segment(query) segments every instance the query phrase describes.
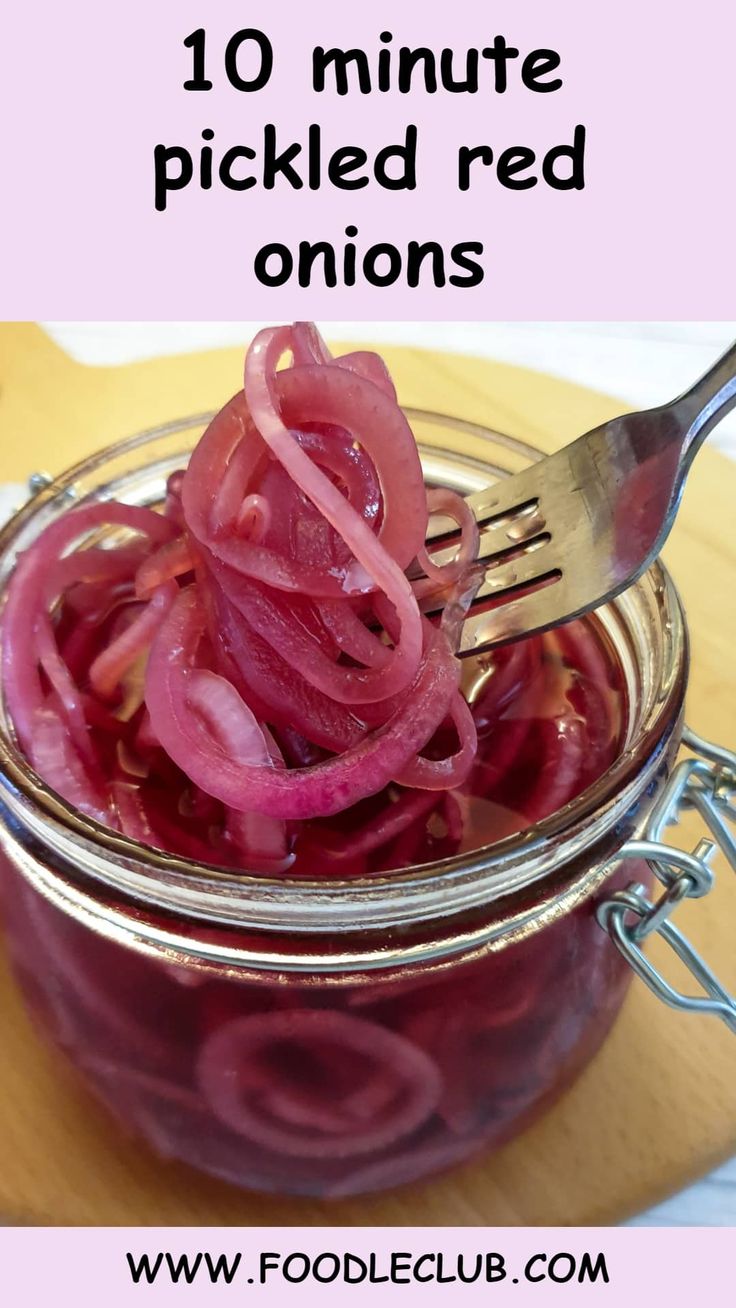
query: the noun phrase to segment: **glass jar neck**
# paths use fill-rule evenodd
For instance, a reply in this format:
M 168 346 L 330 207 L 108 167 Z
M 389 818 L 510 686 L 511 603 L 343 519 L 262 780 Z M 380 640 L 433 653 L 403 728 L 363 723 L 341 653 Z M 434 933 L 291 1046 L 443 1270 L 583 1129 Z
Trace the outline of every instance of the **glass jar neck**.
M 613 765 L 591 786 L 561 810 L 526 831 L 472 853 L 392 873 L 347 880 L 272 879 L 199 865 L 140 845 L 79 815 L 45 787 L 17 750 L 10 723 L 0 723 L 0 799 L 6 816 L 4 836 L 10 855 L 47 896 L 63 898 L 66 911 L 109 917 L 111 900 L 123 903 L 110 930 L 149 934 L 155 929 L 145 923 L 156 910 L 194 924 L 229 926 L 267 935 L 287 932 L 321 941 L 440 923 L 439 935 L 452 934 L 453 923 L 472 913 L 485 914 L 484 931 L 507 931 L 534 893 L 536 918 L 556 898 L 574 895 L 589 882 L 597 851 L 628 838 L 668 755 L 676 746 L 687 673 L 687 640 L 681 604 L 666 571 L 657 564 L 631 588 L 595 616 L 623 671 L 628 712 L 623 749 Z M 71 470 L 43 492 L 0 537 L 0 590 L 6 583 L 16 555 L 52 520 L 82 498 L 108 496 L 142 504 L 156 503 L 171 467 L 181 467 L 206 422 L 198 419 L 134 438 Z M 425 466 L 460 491 L 474 489 L 536 456 L 534 451 L 517 441 L 433 415 L 410 414 Z M 156 946 L 177 948 L 170 933 Z M 269 966 L 269 946 L 263 945 L 261 966 Z

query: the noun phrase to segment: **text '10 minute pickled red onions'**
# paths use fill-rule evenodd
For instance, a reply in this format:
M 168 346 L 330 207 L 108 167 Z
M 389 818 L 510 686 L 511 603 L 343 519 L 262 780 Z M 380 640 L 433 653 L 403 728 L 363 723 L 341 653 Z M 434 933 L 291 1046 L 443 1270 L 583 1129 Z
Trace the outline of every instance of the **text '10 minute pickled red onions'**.
M 477 527 L 463 499 L 450 490 L 426 488 L 414 438 L 381 358 L 366 351 L 333 358 L 312 324 L 262 330 L 246 354 L 244 387 L 214 418 L 183 471 L 170 477 L 163 511 L 93 500 L 57 518 L 17 561 L 3 619 L 3 689 L 19 743 L 41 778 L 81 812 L 144 843 L 200 861 L 274 873 L 293 871 L 350 873 L 408 865 L 496 838 L 565 804 L 609 762 L 616 740 L 615 677 L 585 623 L 499 651 L 471 708 L 460 689 L 459 628 L 476 582 Z M 438 568 L 424 550 L 428 518 L 433 511 L 457 521 L 461 542 L 453 561 Z M 510 826 L 488 816 L 512 811 L 521 817 Z

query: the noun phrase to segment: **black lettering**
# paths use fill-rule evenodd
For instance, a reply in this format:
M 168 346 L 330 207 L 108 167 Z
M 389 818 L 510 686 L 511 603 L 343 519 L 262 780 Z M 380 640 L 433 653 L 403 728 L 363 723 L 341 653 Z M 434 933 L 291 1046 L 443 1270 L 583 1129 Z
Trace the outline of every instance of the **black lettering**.
M 560 55 L 552 49 L 538 49 L 527 55 L 523 61 L 521 75 L 523 84 L 530 90 L 540 93 L 547 93 L 557 91 L 563 86 L 562 78 L 555 78 L 550 81 L 545 82 L 541 80 L 546 74 L 559 68 L 561 62 Z
M 259 1262 L 259 1282 L 264 1285 L 268 1273 L 279 1268 L 281 1257 L 280 1253 L 270 1252 L 261 1252 Z M 258 251 L 260 255 L 264 251 Z M 259 280 L 264 280 L 259 276 Z M 270 247 L 264 247 L 265 250 Z
M 376 1263 L 377 1261 L 375 1253 L 371 1253 L 369 1257 L 369 1279 L 371 1284 L 388 1282 L 390 1278 L 388 1274 L 378 1275 L 376 1268 Z
M 406 276 L 409 287 L 416 288 L 419 284 L 422 265 L 428 257 L 432 261 L 432 277 L 434 285 L 442 288 L 446 282 L 445 271 L 444 251 L 439 243 L 431 241 L 420 244 L 415 241 L 410 241 L 408 246 Z
M 164 1257 L 168 1266 L 170 1278 L 177 1285 L 182 1276 L 187 1284 L 193 1283 L 203 1256 L 199 1251 L 191 1263 L 187 1255 L 181 1255 L 175 1262 L 171 1254 L 167 1252 Z
M 134 1284 L 139 1284 L 143 1275 L 148 1284 L 153 1284 L 163 1260 L 163 1253 L 159 1251 L 152 1265 L 147 1254 L 142 1255 L 136 1263 L 132 1254 L 127 1251 L 126 1258 Z
M 412 88 L 414 70 L 420 62 L 423 66 L 423 73 L 425 90 L 431 94 L 437 92 L 437 79 L 434 53 L 430 49 L 423 47 L 412 49 L 408 47 L 400 47 L 399 54 L 398 89 L 401 94 L 409 93 Z
M 359 90 L 364 94 L 369 94 L 372 88 L 369 62 L 366 52 L 360 49 L 352 49 L 345 51 L 335 48 L 327 50 L 320 46 L 314 48 L 312 58 L 312 84 L 314 92 L 323 92 L 325 88 L 325 72 L 330 65 L 334 65 L 334 81 L 337 94 L 341 96 L 347 95 L 351 89 L 348 65 L 354 65 L 357 73 Z
M 497 174 L 499 183 L 507 189 L 518 190 L 525 190 L 534 187 L 538 180 L 536 176 L 518 177 L 519 174 L 532 166 L 536 160 L 535 152 L 527 147 L 511 147 L 503 151 L 499 157 L 497 165 Z
M 205 29 L 201 28 L 191 33 L 183 42 L 184 46 L 193 50 L 193 65 L 192 78 L 184 81 L 183 85 L 185 90 L 194 91 L 205 91 L 211 89 L 213 84 L 205 75 L 205 50 L 206 36 Z
M 264 88 L 270 79 L 273 68 L 273 48 L 268 38 L 262 31 L 252 28 L 246 28 L 235 33 L 228 42 L 225 52 L 225 71 L 231 85 L 237 90 L 244 92 L 257 92 Z M 252 78 L 244 78 L 239 71 L 239 57 L 243 46 L 250 41 L 257 43 L 259 59 L 259 68 Z
M 465 92 L 475 94 L 479 88 L 478 70 L 479 66 L 479 55 L 477 49 L 467 50 L 465 74 L 464 78 L 459 80 L 454 77 L 454 54 L 453 49 L 442 49 L 440 60 L 440 73 L 443 88 L 451 93 L 461 93 Z
M 389 286 L 395 283 L 401 275 L 402 261 L 399 250 L 393 245 L 389 243 L 378 243 L 367 250 L 363 258 L 362 264 L 364 277 L 369 284 L 376 287 L 382 287 Z M 381 259 L 388 259 L 389 268 L 384 272 L 380 272 L 377 266 Z
M 167 196 L 170 191 L 177 191 L 185 188 L 193 178 L 193 161 L 189 151 L 182 147 L 169 147 L 159 144 L 154 147 L 154 173 L 155 207 L 157 211 L 164 211 L 167 206 Z M 178 162 L 180 166 L 178 175 L 170 176 L 168 166 L 170 162 Z
M 472 148 L 465 146 L 460 147 L 458 154 L 458 186 L 461 191 L 467 191 L 470 187 L 470 172 L 471 164 L 478 159 L 483 165 L 488 167 L 493 164 L 494 157 L 493 150 L 488 146 L 483 145 Z
M 346 1284 L 355 1284 L 360 1283 L 365 1280 L 368 1272 L 367 1264 L 356 1255 L 346 1251 L 344 1258 L 344 1279 Z M 354 1276 L 350 1274 L 350 1268 L 355 1263 L 358 1274 Z
M 317 1256 L 312 1267 L 312 1274 L 315 1280 L 321 1283 L 329 1283 L 335 1280 L 340 1272 L 340 1260 L 337 1254 L 325 1252 Z M 322 1271 L 321 1266 L 326 1260 L 329 1264 L 330 1270 L 326 1273 Z
M 232 1283 L 239 1267 L 241 1259 L 241 1254 L 237 1252 L 229 1264 L 226 1255 L 220 1254 L 215 1262 L 209 1253 L 205 1252 L 204 1259 L 208 1269 L 209 1276 L 211 1283 L 218 1283 L 221 1274 L 223 1279 L 228 1285 Z
M 212 161 L 213 153 L 210 146 L 205 146 L 201 148 L 200 157 L 200 187 L 203 189 L 211 189 L 212 183 Z M 206 141 L 211 141 L 214 137 L 214 132 L 210 129 L 203 129 L 201 136 Z
M 436 1255 L 432 1253 L 425 1253 L 417 1258 L 414 1264 L 413 1275 L 414 1280 L 420 1283 L 431 1282 L 434 1278 L 434 1274 L 431 1270 L 425 1274 L 420 1274 L 419 1268 L 425 1263 L 434 1263 Z
M 328 242 L 319 242 L 311 243 L 303 240 L 299 243 L 298 264 L 298 282 L 301 287 L 307 287 L 311 285 L 313 268 L 317 260 L 321 258 L 323 262 L 323 280 L 327 287 L 334 288 L 337 284 L 336 257 L 334 247 Z
M 219 168 L 219 177 L 222 184 L 228 189 L 236 191 L 243 191 L 256 186 L 256 178 L 250 175 L 242 178 L 234 177 L 232 173 L 232 167 L 236 160 L 242 158 L 252 160 L 256 159 L 256 152 L 249 147 L 243 146 L 234 146 L 227 150 L 221 160 Z
M 546 1271 L 542 1271 L 539 1275 L 531 1275 L 531 1269 L 535 1263 L 546 1263 L 546 1254 L 539 1253 L 534 1255 L 527 1261 L 525 1269 L 525 1279 L 533 1283 L 537 1283 L 546 1279 Z
M 308 133 L 308 147 L 307 151 L 308 165 L 308 185 L 311 190 L 319 190 L 321 183 L 321 129 L 319 124 L 311 124 Z
M 465 1271 L 465 1256 L 460 1253 L 458 1265 L 458 1279 L 463 1283 L 473 1283 L 479 1279 L 483 1268 L 483 1256 L 476 1253 L 474 1266 L 469 1273 Z
M 416 162 L 418 131 L 416 125 L 409 125 L 406 130 L 404 145 L 393 145 L 385 147 L 378 152 L 375 159 L 374 172 L 376 179 L 381 186 L 392 191 L 416 189 Z M 393 177 L 387 172 L 387 165 L 390 159 L 397 159 L 402 166 L 398 174 Z
M 487 1282 L 494 1282 L 504 1280 L 506 1276 L 505 1263 L 504 1257 L 499 1253 L 495 1252 L 490 1252 L 486 1254 L 486 1274 L 485 1278 Z
M 452 1274 L 445 1274 L 444 1269 L 444 1254 L 440 1251 L 437 1256 L 437 1283 L 440 1284 L 454 1283 L 457 1279 L 456 1275 Z
M 586 128 L 582 125 L 577 125 L 574 132 L 573 144 L 557 146 L 548 151 L 542 162 L 542 174 L 545 181 L 551 188 L 562 191 L 575 189 L 582 190 L 585 186 L 585 171 L 584 164 L 586 137 Z M 561 160 L 571 160 L 571 167 L 567 176 L 560 176 L 554 166 Z
M 293 257 L 287 246 L 281 243 L 274 242 L 263 246 L 256 254 L 254 260 L 254 270 L 257 280 L 264 286 L 276 288 L 284 285 L 291 277 L 293 270 Z M 277 272 L 269 272 L 269 261 L 273 258 L 280 260 L 280 266 Z M 261 1283 L 264 1283 L 263 1264 L 262 1258 L 262 1270 Z
M 368 176 L 350 178 L 348 175 L 367 163 L 367 154 L 362 148 L 346 146 L 337 149 L 331 157 L 328 164 L 327 173 L 330 183 L 338 189 L 347 190 L 355 190 L 363 188 L 369 184 Z
M 379 91 L 384 92 L 390 91 L 391 87 L 391 66 L 392 58 L 390 49 L 379 50 L 378 61 L 378 69 L 377 86 Z M 393 34 L 389 31 L 385 31 L 380 34 L 380 40 L 385 44 L 389 44 L 393 39 Z
M 582 1254 L 578 1276 L 578 1282 L 581 1283 L 585 1280 L 595 1282 L 600 1276 L 607 1285 L 609 1282 L 609 1276 L 605 1256 L 602 1252 L 597 1255 L 595 1263 L 592 1263 L 592 1259 L 590 1254 L 586 1252 Z
M 299 1252 L 293 1252 L 286 1257 L 282 1265 L 282 1274 L 284 1278 L 291 1283 L 301 1283 L 306 1279 L 309 1274 L 310 1266 L 309 1258 L 306 1254 Z M 298 1266 L 301 1261 L 301 1269 L 292 1274 L 291 1268 L 294 1263 Z
M 468 256 L 472 254 L 483 256 L 484 246 L 479 242 L 466 242 L 452 246 L 451 257 L 455 265 L 462 270 L 462 275 L 453 273 L 449 277 L 449 282 L 452 286 L 464 288 L 472 288 L 481 284 L 485 275 L 483 267 L 478 261 Z
M 143 1255 L 136 1263 L 130 1252 L 126 1255 L 132 1279 L 137 1285 L 143 1275 L 149 1284 L 153 1283 L 164 1260 L 167 1266 L 170 1280 L 176 1285 L 183 1278 L 187 1284 L 193 1284 L 203 1259 L 211 1282 L 216 1283 L 222 1278 L 230 1285 L 234 1279 L 241 1261 L 241 1254 L 237 1252 L 230 1263 L 225 1254 L 220 1254 L 216 1260 L 208 1253 L 198 1252 L 192 1260 L 186 1255 L 182 1255 L 177 1259 L 169 1252 L 163 1253 L 159 1252 L 152 1265 L 147 1255 Z
M 343 280 L 345 285 L 351 287 L 355 285 L 356 279 L 356 247 L 352 238 L 356 237 L 358 233 L 357 227 L 350 225 L 345 228 L 345 235 L 351 239 L 346 244 L 344 248 L 343 265 Z
M 505 36 L 496 36 L 492 47 L 486 47 L 481 50 L 482 57 L 493 62 L 494 66 L 494 89 L 499 95 L 506 92 L 508 85 L 508 61 L 519 57 L 520 52 L 518 48 L 506 44 Z
M 548 1267 L 548 1271 L 549 1279 L 556 1283 L 566 1283 L 570 1281 L 575 1273 L 576 1265 L 574 1256 L 568 1253 L 560 1252 L 555 1255 L 549 1260 Z M 563 1266 L 563 1270 L 558 1274 L 557 1268 L 561 1262 Z
M 293 161 L 302 151 L 302 147 L 298 142 L 294 142 L 279 154 L 277 152 L 277 138 L 275 124 L 265 124 L 264 132 L 263 185 L 265 189 L 270 190 L 274 188 L 278 176 L 282 175 L 294 189 L 302 189 L 303 181 L 297 172 L 292 166 Z
M 391 1282 L 395 1284 L 409 1284 L 411 1281 L 410 1271 L 411 1267 L 411 1254 L 403 1252 L 394 1252 L 391 1256 Z

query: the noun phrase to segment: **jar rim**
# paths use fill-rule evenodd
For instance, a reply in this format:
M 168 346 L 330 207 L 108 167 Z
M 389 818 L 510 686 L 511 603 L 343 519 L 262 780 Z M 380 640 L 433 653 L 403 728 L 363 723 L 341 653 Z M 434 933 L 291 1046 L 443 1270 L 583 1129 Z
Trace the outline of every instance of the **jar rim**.
M 3 715 L 0 721 L 0 781 L 3 803 L 13 818 L 55 855 L 66 875 L 101 884 L 126 897 L 191 918 L 267 930 L 313 932 L 357 931 L 442 917 L 510 896 L 543 878 L 612 829 L 654 776 L 681 709 L 687 677 L 687 629 L 680 599 L 666 568 L 657 560 L 629 591 L 600 610 L 597 617 L 619 621 L 633 590 L 648 586 L 661 610 L 664 639 L 668 647 L 666 683 L 656 687 L 650 712 L 633 739 L 603 774 L 565 806 L 528 828 L 477 850 L 421 865 L 349 879 L 273 876 L 205 865 L 142 844 L 80 813 L 44 784 L 17 747 L 11 725 Z M 17 554 L 36 519 L 36 535 L 52 517 L 79 502 L 74 486 L 110 462 L 156 441 L 204 427 L 214 415 L 207 413 L 148 429 L 106 447 L 69 468 L 41 489 L 0 532 L 0 601 Z M 512 457 L 536 461 L 543 453 L 519 438 L 443 414 L 408 407 L 404 409 L 412 425 L 422 422 L 493 443 Z M 95 492 L 96 498 L 114 498 L 109 483 Z

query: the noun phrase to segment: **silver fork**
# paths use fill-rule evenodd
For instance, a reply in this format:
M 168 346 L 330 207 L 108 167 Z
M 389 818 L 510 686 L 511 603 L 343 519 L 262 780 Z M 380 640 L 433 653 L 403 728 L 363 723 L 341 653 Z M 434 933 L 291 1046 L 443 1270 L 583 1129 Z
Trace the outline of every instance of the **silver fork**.
M 686 477 L 696 453 L 711 430 L 736 403 L 736 343 L 694 386 L 669 404 L 613 419 L 518 473 L 467 497 L 480 528 L 479 560 L 484 571 L 463 627 L 460 655 L 478 653 L 491 644 L 508 641 L 549 628 L 602 605 L 635 581 L 657 556 L 672 526 Z M 435 562 L 440 563 L 454 557 L 456 534 L 446 530 L 447 520 L 430 525 L 428 547 Z

